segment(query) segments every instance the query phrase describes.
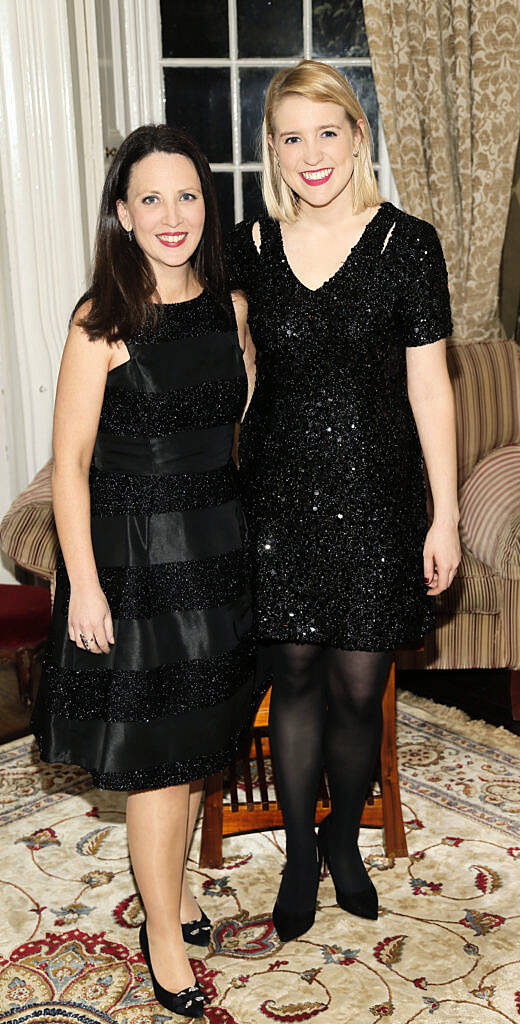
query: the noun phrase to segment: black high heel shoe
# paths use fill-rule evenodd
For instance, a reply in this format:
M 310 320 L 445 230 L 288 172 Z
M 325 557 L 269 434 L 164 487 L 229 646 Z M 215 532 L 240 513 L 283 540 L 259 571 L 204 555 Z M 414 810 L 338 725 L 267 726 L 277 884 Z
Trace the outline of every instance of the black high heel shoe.
M 378 917 L 378 898 L 376 890 L 370 878 L 368 886 L 356 892 L 341 891 L 336 884 L 330 863 L 327 832 L 328 826 L 328 816 L 320 824 L 318 831 L 318 847 L 320 858 L 320 869 L 323 862 L 326 864 L 334 883 L 337 903 L 343 910 L 356 916 L 376 921 Z
M 201 947 L 209 945 L 211 934 L 211 923 L 205 912 L 201 910 L 201 918 L 182 924 L 181 925 L 184 942 L 196 945 Z
M 297 938 L 309 930 L 314 923 L 316 911 L 316 904 L 317 894 L 320 877 L 320 861 L 316 865 L 316 877 L 312 881 L 314 899 L 311 909 L 294 911 L 282 907 L 278 898 L 273 909 L 272 916 L 273 922 L 281 942 L 287 942 Z
M 142 923 L 139 934 L 140 946 L 150 974 L 155 998 L 162 1006 L 171 1012 L 190 1018 L 202 1018 L 204 1014 L 204 996 L 197 982 L 193 985 L 175 993 L 166 990 L 157 980 L 153 971 L 146 929 L 146 922 Z

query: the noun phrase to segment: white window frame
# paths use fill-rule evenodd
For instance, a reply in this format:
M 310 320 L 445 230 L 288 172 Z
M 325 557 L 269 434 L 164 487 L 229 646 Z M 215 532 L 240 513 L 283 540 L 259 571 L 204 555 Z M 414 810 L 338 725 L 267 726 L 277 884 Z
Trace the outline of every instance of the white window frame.
M 274 73 L 277 69 L 297 64 L 302 57 L 272 58 L 239 58 L 238 53 L 238 27 L 237 0 L 228 0 L 229 56 L 220 58 L 160 58 L 162 85 L 163 119 L 165 121 L 164 70 L 168 68 L 226 68 L 230 70 L 231 94 L 232 162 L 211 162 L 211 168 L 216 173 L 233 173 L 235 221 L 243 220 L 243 172 L 257 172 L 261 170 L 261 164 L 257 162 L 242 162 L 242 153 L 240 98 L 240 68 L 272 68 Z M 379 186 L 383 196 L 393 202 L 398 204 L 398 196 L 390 166 L 382 125 L 382 119 L 379 115 L 378 161 L 373 165 L 378 172 Z M 303 54 L 306 59 L 312 58 L 312 0 L 302 0 L 303 30 Z M 371 67 L 371 57 L 319 58 L 324 62 L 341 68 L 358 67 Z M 157 8 L 160 20 L 160 9 L 157 3 Z

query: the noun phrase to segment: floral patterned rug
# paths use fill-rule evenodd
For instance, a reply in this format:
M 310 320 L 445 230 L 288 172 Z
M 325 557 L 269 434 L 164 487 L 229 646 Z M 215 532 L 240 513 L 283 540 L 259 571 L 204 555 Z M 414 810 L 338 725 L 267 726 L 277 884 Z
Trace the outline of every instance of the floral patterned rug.
M 192 884 L 214 924 L 209 951 L 192 948 L 192 968 L 211 1001 L 204 1019 L 212 1024 L 284 1024 L 323 1019 L 334 1024 L 370 1024 L 392 1018 L 395 1024 L 498 1024 L 503 1021 L 520 1022 L 520 740 L 505 731 L 468 720 L 463 714 L 405 694 L 399 700 L 399 740 L 401 783 L 410 857 L 392 864 L 383 856 L 380 831 L 363 830 L 361 845 L 383 907 L 377 922 L 362 922 L 337 908 L 331 878 L 322 879 L 315 927 L 298 941 L 280 944 L 270 916 L 283 864 L 284 832 L 249 835 L 225 840 L 223 869 L 198 870 L 196 836 L 191 861 Z M 18 1024 L 157 1024 L 176 1019 L 155 1002 L 138 944 L 137 931 L 142 915 L 127 859 L 122 796 L 93 790 L 88 776 L 76 768 L 40 765 L 31 739 L 22 739 L 0 748 L 0 822 L 2 829 L 0 880 L 0 1022 Z

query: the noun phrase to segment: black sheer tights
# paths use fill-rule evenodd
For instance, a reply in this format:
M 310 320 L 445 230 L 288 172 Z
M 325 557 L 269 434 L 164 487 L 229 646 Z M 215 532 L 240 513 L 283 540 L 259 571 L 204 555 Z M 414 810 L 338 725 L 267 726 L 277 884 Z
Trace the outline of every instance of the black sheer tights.
M 296 909 L 307 910 L 314 902 L 317 856 L 314 823 L 316 798 L 323 762 L 323 740 L 326 716 L 325 692 L 320 670 L 321 648 L 311 645 L 289 644 L 273 644 L 270 649 L 273 684 L 270 707 L 269 728 L 271 751 L 286 833 L 287 866 L 281 884 L 279 897 L 282 905 L 289 908 L 296 902 Z
M 281 904 L 304 906 L 310 883 L 314 878 L 317 857 L 314 827 L 315 807 L 320 776 L 324 762 L 328 773 L 332 811 L 328 833 L 330 859 L 336 885 L 344 891 L 359 891 L 368 885 L 367 875 L 357 845 L 360 818 L 380 742 L 382 717 L 381 701 L 391 657 L 389 652 L 349 651 L 295 643 L 269 644 L 269 658 L 273 680 L 269 726 L 273 761 L 286 830 L 287 864 L 279 895 Z

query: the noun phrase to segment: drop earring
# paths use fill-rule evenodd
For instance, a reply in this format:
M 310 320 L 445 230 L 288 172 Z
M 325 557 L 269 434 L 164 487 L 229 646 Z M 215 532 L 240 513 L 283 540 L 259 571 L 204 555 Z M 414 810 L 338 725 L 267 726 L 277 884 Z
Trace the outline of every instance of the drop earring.
M 131 243 L 133 239 L 133 232 L 131 228 L 127 233 L 128 239 L 129 242 Z

